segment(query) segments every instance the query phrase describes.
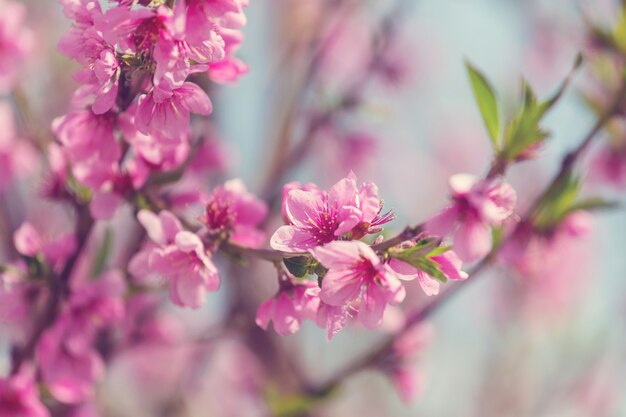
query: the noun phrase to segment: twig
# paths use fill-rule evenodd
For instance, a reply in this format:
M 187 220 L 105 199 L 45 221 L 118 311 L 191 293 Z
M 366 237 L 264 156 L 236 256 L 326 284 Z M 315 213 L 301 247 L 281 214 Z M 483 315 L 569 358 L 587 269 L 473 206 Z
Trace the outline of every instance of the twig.
M 387 354 L 395 341 L 400 336 L 435 313 L 471 282 L 476 281 L 476 276 L 486 268 L 495 258 L 502 244 L 496 248 L 473 269 L 469 275 L 475 279 L 469 279 L 456 284 L 448 290 L 417 311 L 409 315 L 403 328 L 395 335 L 391 337 L 379 347 L 375 349 L 370 353 L 350 364 L 340 371 L 317 389 L 316 392 L 323 393 L 332 390 L 344 380 L 356 373 L 376 365 Z M 550 190 L 563 179 L 574 166 L 600 131 L 604 128 L 608 121 L 618 113 L 625 100 L 626 83 L 623 83 L 612 106 L 607 109 L 590 130 L 578 147 L 566 154 L 562 161 L 560 169 L 553 179 L 545 189 Z M 546 193 L 537 198 L 528 213 L 518 226 L 524 224 L 532 219 L 536 209 L 545 197 Z

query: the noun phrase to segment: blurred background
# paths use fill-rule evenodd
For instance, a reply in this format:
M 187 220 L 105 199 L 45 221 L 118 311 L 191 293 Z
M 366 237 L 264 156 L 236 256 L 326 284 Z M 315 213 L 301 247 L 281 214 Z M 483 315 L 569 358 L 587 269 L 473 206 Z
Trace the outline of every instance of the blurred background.
M 236 86 L 211 86 L 216 136 L 223 145 L 227 166 L 223 178 L 242 178 L 250 190 L 263 196 L 277 193 L 270 185 L 276 168 L 305 137 L 315 136 L 307 145 L 308 156 L 280 175 L 280 181 L 314 182 L 326 188 L 353 170 L 361 180 L 376 181 L 387 206 L 395 210 L 399 218 L 387 227 L 389 234 L 430 217 L 447 203 L 449 175 L 465 172 L 483 176 L 491 160 L 489 141 L 472 94 L 464 63 L 468 60 L 490 78 L 505 109 L 513 110 L 520 97 L 522 76 L 532 84 L 539 97 L 548 97 L 568 74 L 578 53 L 588 50 L 586 20 L 608 25 L 616 20 L 618 1 L 602 0 L 407 0 L 397 13 L 395 0 L 251 0 L 247 13 L 246 40 L 239 54 L 251 69 Z M 419 357 L 420 395 L 410 404 L 403 403 L 383 374 L 368 371 L 351 378 L 338 394 L 310 414 L 316 416 L 483 416 L 626 416 L 626 217 L 620 209 L 594 215 L 592 233 L 571 243 L 539 276 L 522 277 L 497 266 L 461 292 L 429 321 L 434 335 Z M 28 0 L 30 26 L 36 29 L 36 51 L 28 68 L 26 94 L 45 125 L 66 111 L 73 88 L 74 64 L 57 52 L 56 43 L 69 23 L 55 0 Z M 521 212 L 549 181 L 565 151 L 579 143 L 596 119 L 579 95 L 589 74 L 584 68 L 575 77 L 574 84 L 548 116 L 545 125 L 552 134 L 538 159 L 513 166 L 508 178 L 518 192 Z M 327 343 L 323 330 L 308 322 L 297 335 L 272 340 L 283 345 L 311 381 L 322 381 L 376 344 L 386 331 L 370 332 L 354 326 Z M 220 346 L 196 379 L 181 416 L 254 416 L 268 413 L 254 402 L 229 414 L 214 404 L 221 401 L 246 402 L 244 395 L 217 389 L 234 372 L 252 373 L 258 364 L 254 339 L 247 344 L 252 366 L 236 355 L 237 346 Z M 107 416 L 156 416 L 134 394 L 143 387 L 129 388 L 127 365 L 120 359 L 98 391 Z M 229 300 L 222 292 L 212 295 L 201 312 L 171 311 L 189 334 L 200 334 L 223 317 Z M 245 274 L 257 283 L 258 301 L 271 296 L 276 287 L 263 276 L 274 273 L 270 267 L 261 265 L 242 271 L 232 267 L 224 280 L 228 295 L 230 275 Z M 152 361 L 166 361 L 172 369 L 198 363 L 186 348 L 155 352 Z M 170 393 L 165 375 L 147 372 L 147 377 L 155 396 Z M 388 15 L 393 28 L 382 53 L 371 50 Z M 334 108 L 332 121 L 308 136 L 309 119 Z M 624 194 L 589 181 L 584 192 L 624 200 Z M 46 210 L 37 204 L 29 212 L 12 206 L 12 221 L 17 224 Z M 416 287 L 410 288 L 407 308 L 422 305 L 427 299 Z M 373 61 L 385 68 L 375 77 L 363 76 Z M 277 212 L 268 229 L 282 222 Z M 27 187 L 13 189 L 28 199 Z M 338 104 L 347 97 L 353 100 L 349 105 Z

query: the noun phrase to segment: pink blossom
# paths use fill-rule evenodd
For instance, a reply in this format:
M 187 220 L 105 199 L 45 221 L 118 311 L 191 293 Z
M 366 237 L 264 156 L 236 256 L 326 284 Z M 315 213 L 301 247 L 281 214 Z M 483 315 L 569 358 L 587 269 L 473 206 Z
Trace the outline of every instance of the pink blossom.
M 440 283 L 437 279 L 429 275 L 425 272 L 409 264 L 393 258 L 390 262 L 391 268 L 397 273 L 399 278 L 405 280 L 410 280 L 417 279 L 424 293 L 429 296 L 436 295 L 439 293 Z M 454 280 L 463 280 L 467 278 L 468 274 L 461 270 L 462 262 L 453 250 L 449 250 L 439 255 L 428 258 L 435 263 L 446 278 Z
M 13 240 L 16 250 L 22 255 L 34 258 L 41 254 L 48 263 L 54 267 L 58 267 L 64 263 L 74 252 L 77 244 L 75 234 L 66 234 L 54 239 L 48 239 L 41 236 L 34 226 L 27 222 L 21 225 L 19 229 L 14 232 Z
M 139 131 L 135 124 L 135 119 L 136 105 L 132 105 L 127 111 L 118 117 L 118 125 L 123 134 L 125 140 L 132 146 L 133 152 L 136 158 L 141 160 L 136 162 L 143 164 L 148 171 L 170 170 L 176 168 L 187 159 L 190 149 L 187 131 L 182 132 L 179 136 L 171 138 L 165 136 L 158 131 L 151 134 L 144 134 Z
M 359 301 L 356 300 L 343 306 L 335 306 L 325 303 L 320 298 L 317 315 L 315 320 L 318 326 L 326 330 L 327 340 L 329 341 L 346 326 L 349 320 L 353 319 L 358 313 Z
M 302 321 L 307 319 L 312 320 L 316 318 L 319 305 L 319 288 L 315 282 L 307 281 L 300 283 L 296 283 L 293 279 L 288 279 L 281 287 L 280 291 L 272 298 L 266 301 L 258 308 L 256 318 L 256 323 L 266 331 L 271 320 L 276 333 L 284 336 L 296 333 L 300 328 Z
M 341 307 L 353 302 L 358 302 L 358 318 L 367 328 L 375 328 L 381 324 L 387 304 L 395 305 L 403 301 L 405 294 L 404 287 L 396 274 L 387 264 L 383 264 L 371 247 L 360 241 L 336 241 L 310 250 L 314 257 L 325 267 L 329 269 L 323 279 L 320 296 L 323 301 L 332 306 Z
M 95 115 L 103 114 L 110 110 L 113 106 L 117 97 L 119 88 L 119 80 L 121 72 L 120 65 L 117 60 L 114 53 L 110 49 L 103 50 L 94 65 L 94 73 L 97 81 L 96 99 L 91 107 Z
M 285 212 L 289 224 L 278 229 L 271 238 L 271 244 L 272 248 L 289 252 L 298 252 L 339 239 L 342 235 L 347 234 L 354 238 L 359 238 L 368 233 L 376 233 L 381 230 L 378 226 L 390 221 L 393 217 L 390 212 L 381 216 L 382 204 L 378 196 L 378 189 L 374 183 L 366 182 L 357 188 L 356 177 L 351 173 L 348 177 L 341 180 L 332 187 L 328 192 L 309 186 L 309 190 L 295 189 L 288 191 L 284 201 Z
M 252 194 L 247 191 L 242 181 L 237 179 L 226 182 L 223 186 L 216 187 L 211 194 L 206 204 L 205 214 L 200 220 L 206 227 L 210 235 L 217 236 L 223 233 L 227 233 L 231 242 L 244 246 L 253 247 L 261 247 L 265 241 L 265 234 L 257 228 L 267 215 L 268 209 L 267 205 Z
M 66 156 L 72 165 L 73 174 L 80 182 L 90 187 L 99 188 L 108 183 L 110 184 L 119 172 L 119 161 L 121 157 L 121 148 L 114 135 L 114 118 L 111 114 L 96 115 L 90 111 L 75 111 L 54 120 L 53 125 L 53 130 L 64 150 Z
M 173 10 L 166 7 L 159 7 L 157 11 L 163 22 L 163 30 L 161 30 L 155 46 L 154 57 L 157 66 L 155 74 L 155 81 L 165 76 L 171 76 L 176 82 L 179 87 L 190 73 L 190 60 L 200 64 L 221 61 L 224 57 L 224 40 L 215 30 L 214 25 L 198 4 L 191 2 L 188 7 L 185 1 L 181 0 L 176 3 Z
M 41 402 L 37 386 L 34 377 L 34 369 L 23 367 L 20 372 L 7 378 L 0 378 L 0 417 L 50 417 L 50 413 Z
M 20 73 L 22 62 L 33 47 L 34 39 L 32 32 L 24 26 L 24 20 L 26 12 L 25 6 L 21 3 L 9 0 L 0 0 L 0 30 L 0 92 L 6 92 L 14 86 Z
M 103 360 L 93 348 L 89 339 L 72 334 L 71 320 L 61 318 L 54 327 L 43 334 L 37 348 L 37 354 L 42 376 L 53 396 L 59 401 L 71 404 L 81 402 L 93 396 L 94 392 L 93 385 L 104 376 L 105 366 Z
M 453 233 L 454 247 L 455 251 L 464 262 L 472 262 L 488 254 L 491 249 L 491 234 L 490 227 L 502 225 L 513 213 L 516 203 L 516 194 L 512 187 L 502 180 L 495 180 L 481 181 L 469 174 L 458 174 L 451 177 L 449 183 L 452 193 L 453 204 L 443 210 L 429 221 L 426 228 L 431 234 L 443 236 Z
M 195 84 L 186 81 L 182 86 L 173 88 L 169 86 L 157 85 L 151 93 L 140 96 L 135 117 L 136 126 L 141 133 L 148 134 L 159 132 L 169 138 L 179 137 L 187 132 L 191 112 L 203 115 L 209 115 L 212 111 L 211 101 L 203 90 Z
M 175 216 L 166 211 L 160 212 L 158 216 L 151 212 L 143 210 L 138 213 L 139 220 L 156 246 L 146 250 L 147 259 L 150 270 L 166 278 L 169 282 L 170 298 L 175 304 L 184 307 L 199 308 L 204 302 L 206 292 L 218 291 L 220 283 L 220 278 L 217 270 L 199 237 L 191 232 L 183 230 L 181 224 Z

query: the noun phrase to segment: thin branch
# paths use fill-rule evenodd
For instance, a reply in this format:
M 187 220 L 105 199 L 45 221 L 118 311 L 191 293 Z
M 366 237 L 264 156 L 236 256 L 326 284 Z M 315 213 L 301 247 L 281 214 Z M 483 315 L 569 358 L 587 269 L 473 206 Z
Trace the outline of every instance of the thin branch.
M 423 307 L 409 315 L 403 328 L 395 335 L 391 337 L 380 346 L 368 354 L 345 367 L 316 390 L 317 393 L 323 393 L 332 390 L 347 378 L 367 368 L 374 366 L 387 355 L 394 342 L 407 331 L 423 321 L 439 310 L 453 298 L 455 294 L 460 293 L 462 288 L 466 288 L 470 282 L 476 281 L 476 276 L 485 270 L 495 258 L 502 245 L 496 248 L 471 271 L 469 275 L 474 278 L 458 283 Z M 560 169 L 553 179 L 545 189 L 551 190 L 574 166 L 581 157 L 597 135 L 605 126 L 620 110 L 624 103 L 626 90 L 625 82 L 617 93 L 613 104 L 600 117 L 579 145 L 563 158 Z M 518 226 L 527 223 L 535 213 L 535 208 L 539 206 L 546 193 L 537 198 L 528 213 Z

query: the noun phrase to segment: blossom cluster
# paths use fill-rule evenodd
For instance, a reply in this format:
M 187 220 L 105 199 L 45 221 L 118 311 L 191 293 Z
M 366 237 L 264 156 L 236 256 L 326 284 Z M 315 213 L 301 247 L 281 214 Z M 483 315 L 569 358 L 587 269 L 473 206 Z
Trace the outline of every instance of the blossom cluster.
M 542 291 L 563 292 L 562 276 L 543 278 L 543 273 L 560 270 L 570 242 L 590 233 L 590 211 L 611 206 L 607 200 L 583 197 L 582 180 L 572 167 L 591 139 L 566 157 L 553 182 L 523 214 L 518 206 L 518 192 L 505 179 L 508 167 L 539 156 L 548 135 L 541 126 L 542 118 L 564 92 L 540 102 L 528 84 L 519 113 L 501 130 L 496 96 L 485 76 L 468 64 L 468 73 L 493 149 L 493 164 L 483 177 L 463 172 L 449 177 L 449 202 L 429 218 L 392 236 L 386 228 L 397 216 L 385 204 L 374 181 L 360 182 L 352 171 L 327 189 L 312 183 L 288 182 L 282 189 L 282 204 L 249 191 L 241 179 L 214 181 L 210 187 L 202 174 L 224 162 L 212 143 L 205 143 L 206 119 L 192 130 L 192 114 L 209 117 L 214 106 L 206 91 L 211 83 L 234 83 L 248 70 L 235 54 L 243 41 L 246 0 L 59 0 L 71 25 L 59 43 L 59 50 L 80 65 L 70 111 L 52 122 L 53 143 L 38 143 L 35 129 L 25 126 L 21 132 L 9 100 L 0 100 L 0 198 L 21 178 L 33 172 L 44 156 L 50 172 L 41 197 L 70 209 L 74 228 L 66 232 L 66 219 L 52 212 L 16 223 L 6 241 L 8 261 L 0 263 L 0 322 L 12 347 L 9 375 L 0 379 L 0 417 L 49 417 L 58 413 L 71 417 L 98 416 L 94 402 L 111 363 L 123 356 L 147 382 L 171 391 L 155 362 L 166 361 L 184 338 L 170 306 L 197 310 L 210 303 L 208 295 L 223 290 L 254 300 L 251 307 L 236 305 L 228 313 L 233 320 L 218 328 L 219 342 L 209 341 L 217 374 L 209 389 L 218 393 L 231 386 L 258 409 L 259 397 L 270 396 L 250 352 L 242 347 L 245 336 L 229 338 L 238 331 L 241 314 L 259 335 L 271 328 L 281 336 L 294 335 L 309 321 L 323 330 L 329 341 L 350 324 L 393 333 L 387 344 L 364 365 L 378 368 L 393 382 L 403 399 L 410 400 L 421 387 L 416 360 L 432 337 L 430 327 L 420 321 L 448 294 L 441 287 L 451 279 L 456 286 L 493 261 L 499 263 Z M 32 46 L 32 33 L 23 26 L 24 8 L 11 0 L 0 0 L 0 93 L 11 92 L 25 125 L 30 121 L 18 101 L 20 67 Z M 591 177 L 615 187 L 626 185 L 626 131 L 619 121 L 590 161 Z M 263 277 L 275 286 L 268 298 L 251 279 L 243 296 L 228 285 L 234 268 L 261 260 L 274 269 Z M 402 78 L 403 68 L 393 66 L 387 50 L 380 64 L 362 67 L 391 79 Z M 367 134 L 351 136 L 356 161 L 370 146 Z M 111 242 L 112 229 L 131 249 L 121 254 Z M 196 368 L 198 353 L 193 347 L 181 369 Z M 623 93 L 605 120 L 623 112 Z M 429 300 L 422 309 L 412 312 L 414 298 Z M 232 370 L 245 363 L 250 375 Z M 175 385 L 188 378 L 168 375 Z M 359 98 L 350 96 L 343 101 L 355 106 Z M 126 219 L 118 208 L 127 203 Z M 329 120 L 321 129 L 334 130 Z
M 190 155 L 190 114 L 209 115 L 212 111 L 211 100 L 200 85 L 208 80 L 220 83 L 235 82 L 246 70 L 246 66 L 234 55 L 242 41 L 241 27 L 247 22 L 242 10 L 248 3 L 242 0 L 179 0 L 175 2 L 116 1 L 103 8 L 98 0 L 62 1 L 65 15 L 74 22 L 60 41 L 59 48 L 64 54 L 78 62 L 82 68 L 75 76 L 80 86 L 73 96 L 71 112 L 53 121 L 53 128 L 62 150 L 62 157 L 69 163 L 73 177 L 80 183 L 94 190 L 94 217 L 108 218 L 129 192 L 140 189 L 154 172 L 170 171 L 182 165 Z M 62 171 L 57 174 L 64 177 L 66 172 Z

